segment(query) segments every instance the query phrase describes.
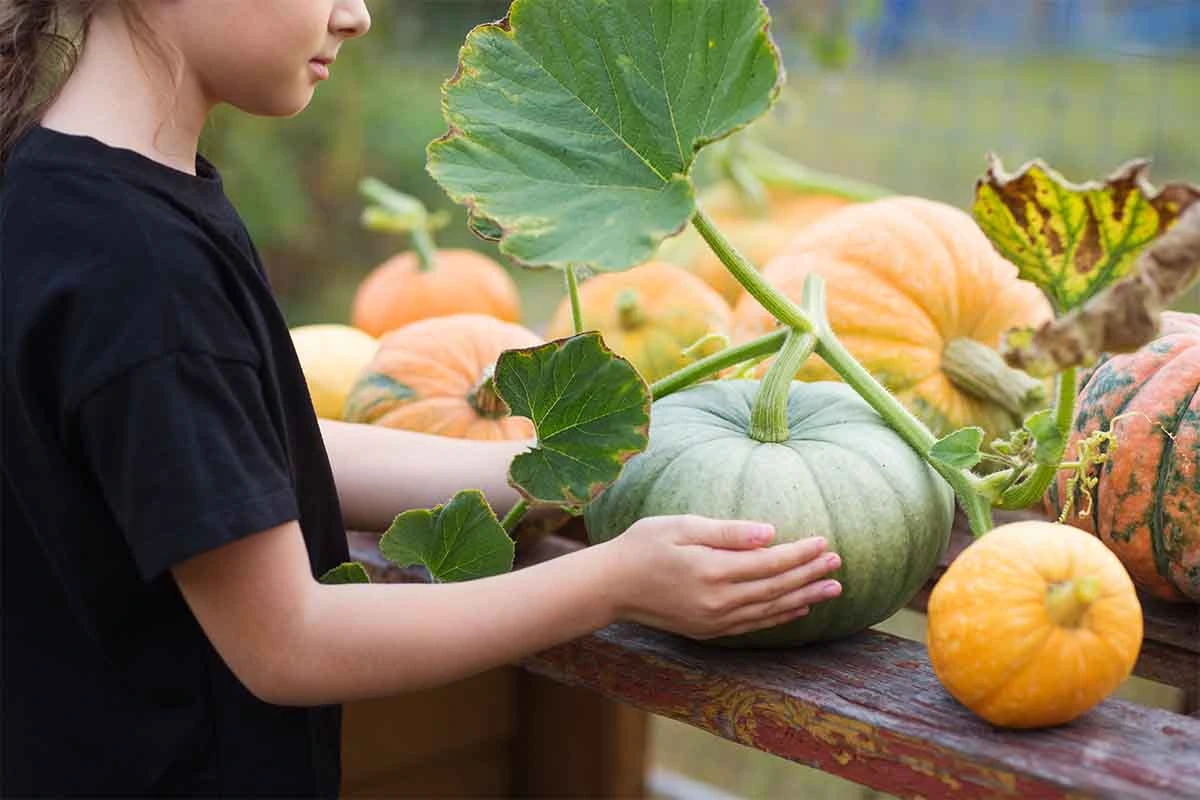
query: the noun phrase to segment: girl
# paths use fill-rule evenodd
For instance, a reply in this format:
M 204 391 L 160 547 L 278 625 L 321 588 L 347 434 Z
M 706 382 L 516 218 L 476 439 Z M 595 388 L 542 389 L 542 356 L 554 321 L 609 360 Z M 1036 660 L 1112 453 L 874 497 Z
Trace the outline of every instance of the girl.
M 687 517 L 644 519 L 615 541 L 502 577 L 450 585 L 320 585 L 314 577 L 348 558 L 344 526 L 381 530 L 404 508 L 432 506 L 466 486 L 479 486 L 501 513 L 517 499 L 503 480 L 509 461 L 526 443 L 476 443 L 332 422 L 318 423 L 282 316 L 245 229 L 224 195 L 218 171 L 196 151 L 210 109 L 225 102 L 253 114 L 287 116 L 303 110 L 346 42 L 367 32 L 370 18 L 362 0 L 5 0 L 0 7 L 0 273 L 3 289 L 3 794 L 337 795 L 340 702 L 448 683 L 626 619 L 702 639 L 779 624 L 840 591 L 825 575 L 839 564 L 818 539 L 764 549 L 773 532 L 761 524 Z

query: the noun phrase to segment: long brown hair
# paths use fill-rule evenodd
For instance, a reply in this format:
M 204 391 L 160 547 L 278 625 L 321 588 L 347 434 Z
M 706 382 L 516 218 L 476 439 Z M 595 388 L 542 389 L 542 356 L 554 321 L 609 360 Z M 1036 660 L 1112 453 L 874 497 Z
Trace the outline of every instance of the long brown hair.
M 130 31 L 157 54 L 161 55 L 137 6 L 138 0 L 5 0 L 0 6 L 0 174 L 15 143 L 38 119 L 55 98 L 76 64 L 90 20 L 103 3 L 118 3 Z

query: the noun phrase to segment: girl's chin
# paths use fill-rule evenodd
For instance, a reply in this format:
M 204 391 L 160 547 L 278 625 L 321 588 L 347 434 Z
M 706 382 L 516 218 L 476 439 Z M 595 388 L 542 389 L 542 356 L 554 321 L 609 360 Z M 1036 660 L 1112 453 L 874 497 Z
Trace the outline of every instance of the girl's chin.
M 270 117 L 292 117 L 303 111 L 310 104 L 315 92 L 316 84 L 309 81 L 302 85 L 296 86 L 292 91 L 284 93 L 280 92 L 265 98 L 261 98 L 259 102 L 244 105 L 236 103 L 232 103 L 241 110 L 252 115 Z

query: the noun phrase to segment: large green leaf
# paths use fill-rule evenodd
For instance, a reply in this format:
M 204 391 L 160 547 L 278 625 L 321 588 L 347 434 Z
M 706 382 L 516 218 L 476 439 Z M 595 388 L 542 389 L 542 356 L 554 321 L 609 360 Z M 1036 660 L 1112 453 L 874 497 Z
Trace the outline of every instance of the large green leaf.
M 433 508 L 406 511 L 398 515 L 380 541 L 380 552 L 384 557 L 400 566 L 424 565 L 437 582 L 463 581 L 505 573 L 512 569 L 516 548 L 479 490 L 466 490 L 458 493 L 447 503 Z
M 768 17 L 761 0 L 515 0 L 505 20 L 473 29 L 462 48 L 458 72 L 443 88 L 443 105 L 450 132 L 429 146 L 428 170 L 454 200 L 471 206 L 474 218 L 490 220 L 489 230 L 501 233 L 500 249 L 523 264 L 561 267 L 574 263 L 619 270 L 647 260 L 661 239 L 683 228 L 695 210 L 689 172 L 697 149 L 749 123 L 768 109 L 778 92 L 782 73 L 776 48 L 767 33 Z
M 1185 208 L 1200 198 L 1200 188 L 1178 183 L 1155 189 L 1146 179 L 1147 161 L 1131 161 L 1106 180 L 1074 185 L 1040 161 L 1029 162 L 1013 175 L 1006 174 L 999 159 L 992 156 L 986 175 L 977 183 L 974 216 L 1000 253 L 1019 268 L 1020 276 L 1040 286 L 1060 314 L 1073 309 L 1131 271 L 1141 249 L 1170 227 Z
M 647 447 L 651 392 L 630 362 L 608 351 L 598 333 L 589 332 L 529 349 L 505 351 L 499 359 L 494 380 L 497 391 L 514 414 L 534 421 L 538 445 L 513 459 L 509 473 L 510 483 L 531 502 L 556 504 L 578 511 L 618 477 L 624 462 Z

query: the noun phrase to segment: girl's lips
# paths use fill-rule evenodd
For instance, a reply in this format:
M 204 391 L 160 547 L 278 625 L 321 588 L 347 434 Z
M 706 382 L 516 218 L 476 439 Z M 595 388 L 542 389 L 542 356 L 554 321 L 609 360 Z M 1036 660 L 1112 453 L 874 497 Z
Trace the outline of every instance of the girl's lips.
M 327 80 L 330 76 L 329 67 L 327 63 L 315 59 L 308 62 L 311 70 L 319 80 Z

